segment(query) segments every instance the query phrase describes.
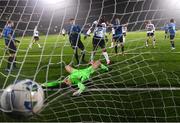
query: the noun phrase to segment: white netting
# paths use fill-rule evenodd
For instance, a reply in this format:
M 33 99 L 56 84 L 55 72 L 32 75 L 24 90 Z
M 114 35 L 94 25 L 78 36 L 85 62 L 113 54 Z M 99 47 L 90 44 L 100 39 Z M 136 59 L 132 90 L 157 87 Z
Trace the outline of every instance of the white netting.
M 7 20 L 13 20 L 15 23 L 15 33 L 17 37 L 21 42 L 17 47 L 17 65 L 19 69 L 8 73 L 4 71 L 6 67 L 8 55 L 4 51 L 4 39 L 1 39 L 0 48 L 1 52 L 0 61 L 0 76 L 1 82 L 0 87 L 3 89 L 13 82 L 24 79 L 31 79 L 37 82 L 42 83 L 66 77 L 68 75 L 65 71 L 64 66 L 74 61 L 73 51 L 71 47 L 67 36 L 63 37 L 61 34 L 63 28 L 67 28 L 68 24 L 67 20 L 71 18 L 75 18 L 76 24 L 80 25 L 85 32 L 89 29 L 90 25 L 96 20 L 103 16 L 111 23 L 115 17 L 119 17 L 122 24 L 128 23 L 128 31 L 125 44 L 125 56 L 115 54 L 114 49 L 110 49 L 111 39 L 112 35 L 108 35 L 109 41 L 107 44 L 107 50 L 112 64 L 108 66 L 113 70 L 105 73 L 98 71 L 92 75 L 91 80 L 85 83 L 87 90 L 78 97 L 72 97 L 73 88 L 63 88 L 51 90 L 45 89 L 46 98 L 44 107 L 40 114 L 29 119 L 22 119 L 22 121 L 58 121 L 62 122 L 77 121 L 99 121 L 103 122 L 138 121 L 149 121 L 153 122 L 162 121 L 179 121 L 180 117 L 179 98 L 179 78 L 180 74 L 179 69 L 179 52 L 178 47 L 180 45 L 177 41 L 177 49 L 171 53 L 170 48 L 170 44 L 168 40 L 164 40 L 164 32 L 160 31 L 156 32 L 157 47 L 154 49 L 150 47 L 146 49 L 144 44 L 146 36 L 144 20 L 152 20 L 157 30 L 164 26 L 171 18 L 175 18 L 178 28 L 180 19 L 178 15 L 180 11 L 180 0 L 102 0 L 60 0 L 56 3 L 51 4 L 45 0 L 0 0 L 0 28 L 2 31 Z M 33 39 L 32 34 L 36 24 L 40 33 L 40 43 L 43 49 L 39 49 L 35 44 L 31 50 L 29 46 Z M 84 40 L 82 35 L 82 40 L 85 46 L 86 52 L 86 60 L 89 61 L 92 49 L 92 36 Z M 0 121 L 18 121 L 18 119 L 12 119 L 0 112 Z M 105 64 L 105 61 L 99 48 L 95 57 L 96 60 L 100 59 Z M 86 65 L 74 66 L 76 68 L 85 68 L 89 65 L 85 64 Z M 179 39 L 178 32 L 176 39 Z

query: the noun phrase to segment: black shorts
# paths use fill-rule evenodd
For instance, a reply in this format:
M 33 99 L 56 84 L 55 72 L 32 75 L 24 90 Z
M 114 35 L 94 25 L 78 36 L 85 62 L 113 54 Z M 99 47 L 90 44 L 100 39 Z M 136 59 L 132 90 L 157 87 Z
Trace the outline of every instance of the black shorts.
M 14 41 L 10 41 L 8 47 L 8 48 L 10 54 L 15 54 L 17 49 L 15 45 L 15 42 Z
M 170 35 L 170 40 L 173 40 L 175 37 L 175 35 Z
M 100 38 L 94 37 L 93 38 L 93 48 L 98 48 L 98 46 L 103 49 L 104 47 L 105 49 L 105 40 Z
M 153 37 L 154 35 L 154 33 L 147 33 L 147 37 L 151 37 L 149 36 Z
M 82 50 L 84 50 L 84 46 L 81 40 L 80 39 L 78 40 L 70 40 L 71 47 L 74 48 L 72 49 L 78 48 Z
M 39 40 L 39 37 L 38 36 L 34 36 L 34 40 L 37 41 Z
M 124 31 L 123 36 L 126 36 L 126 32 L 125 33 Z
M 123 43 L 123 36 L 118 36 L 120 37 L 116 37 L 112 38 L 116 41 L 114 42 L 117 42 Z

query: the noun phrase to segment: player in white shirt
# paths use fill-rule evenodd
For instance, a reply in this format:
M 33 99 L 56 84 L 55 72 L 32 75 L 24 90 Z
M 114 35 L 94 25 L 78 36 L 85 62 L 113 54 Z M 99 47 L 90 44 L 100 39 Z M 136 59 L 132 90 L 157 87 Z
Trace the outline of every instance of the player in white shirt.
M 36 43 L 40 49 L 41 47 L 42 46 L 38 43 L 39 39 L 39 30 L 38 32 L 37 27 L 36 25 L 33 33 L 33 40 L 29 46 L 29 48 L 32 48 L 32 45 Z
M 152 39 L 153 43 L 153 47 L 155 48 L 156 41 L 155 36 L 155 28 L 154 24 L 151 23 L 151 21 L 148 21 L 144 24 L 146 24 L 147 35 L 147 39 L 145 43 L 146 48 L 147 47 L 150 45 L 148 44 L 150 39 Z
M 63 28 L 61 32 L 64 37 L 65 37 L 66 33 L 66 30 Z
M 107 52 L 105 46 L 105 42 L 107 38 L 106 33 L 106 25 L 104 21 L 104 19 L 101 19 L 97 25 L 94 30 L 93 43 L 93 50 L 91 54 L 91 63 L 92 63 L 94 62 L 94 58 L 96 51 L 98 48 L 99 46 L 102 50 L 102 53 L 106 60 L 106 63 L 109 64 L 110 64 L 110 60 Z
M 126 38 L 127 32 L 127 28 L 128 24 L 127 23 L 122 26 L 123 37 L 123 41 L 124 43 Z

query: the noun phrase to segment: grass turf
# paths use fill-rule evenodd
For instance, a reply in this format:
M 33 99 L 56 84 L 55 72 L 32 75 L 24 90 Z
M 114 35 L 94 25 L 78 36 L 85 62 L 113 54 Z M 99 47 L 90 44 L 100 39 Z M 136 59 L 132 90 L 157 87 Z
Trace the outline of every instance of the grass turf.
M 86 92 L 79 97 L 72 97 L 70 91 L 46 92 L 46 103 L 49 103 L 40 114 L 29 119 L 15 119 L 7 116 L 1 112 L 0 115 L 0 121 L 76 121 L 180 121 L 180 96 L 179 91 L 149 91 L 147 88 L 147 91 L 137 91 L 133 92 L 129 91 L 106 91 Z M 124 56 L 114 54 L 114 49 L 107 49 L 112 63 L 109 67 L 113 69 L 107 73 L 96 72 L 92 77 L 92 84 L 86 86 L 89 88 L 121 88 L 136 87 L 140 88 L 163 87 L 180 87 L 179 83 L 180 73 L 180 56 L 180 43 L 179 41 L 180 37 L 178 33 L 175 40 L 176 50 L 172 51 L 170 49 L 170 44 L 169 40 L 164 40 L 164 32 L 158 31 L 156 33 L 157 44 L 155 49 L 151 46 L 145 49 L 144 42 L 146 39 L 146 32 L 131 32 L 127 34 L 125 47 L 126 55 Z M 2 88 L 7 86 L 15 80 L 20 80 L 29 78 L 41 83 L 46 81 L 55 80 L 60 77 L 69 75 L 64 71 L 64 62 L 67 64 L 71 62 L 73 52 L 66 37 L 64 40 L 62 36 L 54 35 L 50 35 L 47 37 L 41 36 L 40 42 L 44 49 L 40 49 L 35 44 L 33 48 L 28 50 L 28 46 L 32 37 L 17 38 L 21 40 L 21 42 L 18 47 L 17 59 L 18 63 L 17 65 L 20 69 L 16 70 L 9 74 L 4 71 L 7 63 L 7 57 L 4 53 L 4 42 L 1 38 L 0 46 L 1 48 L 0 57 L 1 55 L 0 80 L 1 78 L 0 87 Z M 90 52 L 92 48 L 92 38 L 88 38 L 86 41 L 82 39 L 87 51 L 86 58 L 87 62 L 90 58 Z M 100 51 L 100 49 L 96 55 L 96 59 L 102 59 L 102 62 L 105 63 Z M 106 45 L 110 47 L 110 40 Z M 84 68 L 86 66 L 80 66 L 80 68 Z

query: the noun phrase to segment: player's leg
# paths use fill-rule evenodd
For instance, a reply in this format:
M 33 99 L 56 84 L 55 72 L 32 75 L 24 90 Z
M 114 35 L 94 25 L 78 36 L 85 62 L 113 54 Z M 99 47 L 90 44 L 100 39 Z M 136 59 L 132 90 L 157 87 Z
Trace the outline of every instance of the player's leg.
M 8 50 L 9 40 L 7 39 L 5 39 L 5 53 L 8 54 Z
M 170 35 L 171 48 L 173 51 L 175 49 L 175 45 L 174 41 L 175 35 Z
M 165 31 L 165 37 L 164 37 L 166 41 L 167 37 L 167 31 Z
M 41 48 L 41 45 L 39 43 L 39 37 L 35 37 L 35 43 L 39 46 L 37 47 Z
M 32 44 L 33 45 L 35 41 L 35 37 L 33 37 L 33 39 L 29 46 L 29 48 L 32 48 Z
M 112 37 L 111 41 L 112 39 L 111 46 L 110 48 L 113 48 L 115 43 L 115 41 L 113 37 Z
M 94 58 L 96 51 L 98 47 L 99 39 L 97 39 L 94 37 L 92 42 L 93 46 L 93 49 L 91 53 L 90 63 L 92 64 L 94 62 Z
M 9 47 L 9 52 L 10 54 L 9 55 L 7 67 L 6 71 L 8 71 L 8 73 L 11 69 L 12 68 L 17 68 L 16 65 L 16 53 L 15 55 L 16 51 L 16 50 L 15 46 L 14 48 Z M 11 68 L 11 66 L 12 66 L 12 67 Z
M 115 51 L 116 55 L 118 52 L 118 48 L 119 38 L 115 38 Z
M 156 43 L 156 39 L 154 33 L 152 33 L 153 46 L 155 48 Z
M 121 36 L 120 41 L 121 48 L 122 54 L 123 56 L 124 54 L 124 38 L 123 37 L 125 36 Z
M 105 57 L 107 65 L 108 64 L 110 64 L 110 60 L 106 49 L 105 46 L 105 40 L 103 39 L 101 39 L 99 43 L 100 48 L 101 46 L 103 56 Z
M 74 52 L 74 56 L 77 62 L 78 65 L 79 63 L 79 58 L 78 53 L 78 49 L 77 44 L 78 46 L 78 40 L 80 40 L 76 37 L 77 38 L 69 38 L 71 45 L 72 49 L 73 47 Z
M 81 59 L 84 63 L 85 61 L 85 52 L 86 54 L 84 45 L 80 39 L 79 38 L 78 44 L 78 48 L 81 49 Z
M 150 33 L 147 33 L 147 38 L 145 42 L 145 46 L 148 47 L 150 45 L 148 45 L 150 38 Z
M 74 51 L 74 55 L 77 62 L 78 65 L 79 63 L 79 58 L 78 51 L 78 47 L 76 46 L 73 47 Z

